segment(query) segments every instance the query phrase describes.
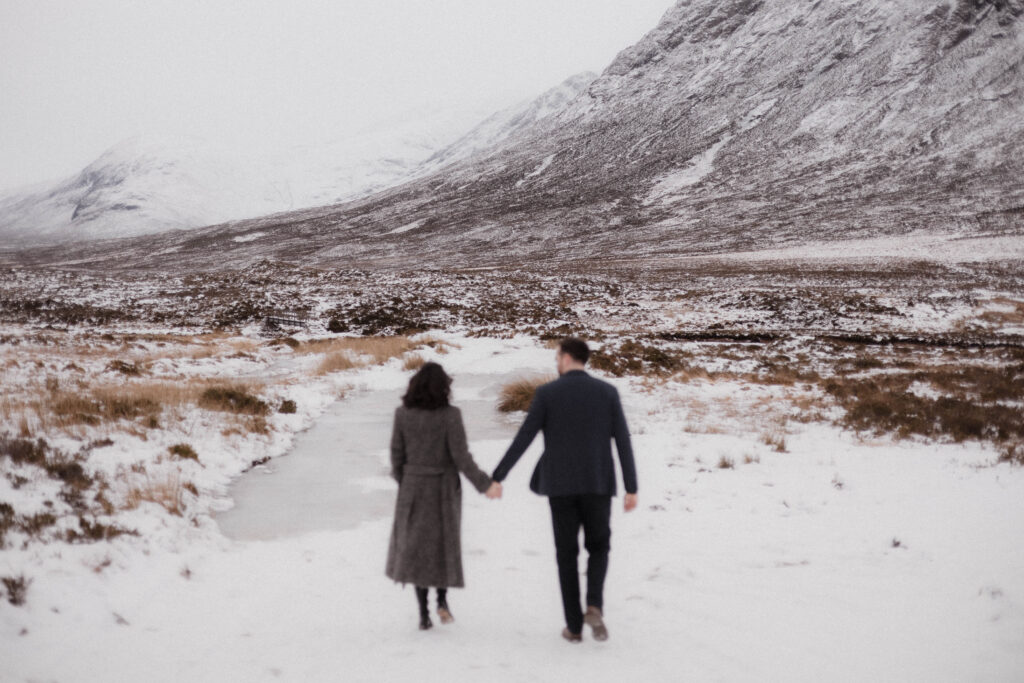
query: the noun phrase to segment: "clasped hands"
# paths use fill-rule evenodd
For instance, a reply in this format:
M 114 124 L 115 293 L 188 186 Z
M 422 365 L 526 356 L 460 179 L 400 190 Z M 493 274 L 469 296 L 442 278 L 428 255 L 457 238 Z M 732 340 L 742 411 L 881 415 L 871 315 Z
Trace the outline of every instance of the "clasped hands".
M 493 480 L 491 484 L 485 493 L 488 499 L 501 499 L 503 489 L 501 483 Z M 629 512 L 636 508 L 637 504 L 637 494 L 633 493 L 632 494 L 626 493 L 624 500 L 624 511 Z

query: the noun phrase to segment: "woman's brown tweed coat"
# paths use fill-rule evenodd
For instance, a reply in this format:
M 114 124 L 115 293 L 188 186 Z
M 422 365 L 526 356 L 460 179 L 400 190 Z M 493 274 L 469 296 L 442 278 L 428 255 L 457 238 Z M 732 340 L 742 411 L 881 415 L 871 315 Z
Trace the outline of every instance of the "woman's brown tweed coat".
M 461 557 L 460 527 L 461 523 L 461 486 L 459 472 L 463 473 L 480 492 L 487 491 L 492 479 L 479 469 L 468 450 L 465 431 L 460 410 L 453 406 L 430 410 L 400 406 L 396 411 L 391 442 L 392 476 L 399 482 L 399 488 L 386 568 L 387 576 L 398 582 L 424 587 L 464 587 Z

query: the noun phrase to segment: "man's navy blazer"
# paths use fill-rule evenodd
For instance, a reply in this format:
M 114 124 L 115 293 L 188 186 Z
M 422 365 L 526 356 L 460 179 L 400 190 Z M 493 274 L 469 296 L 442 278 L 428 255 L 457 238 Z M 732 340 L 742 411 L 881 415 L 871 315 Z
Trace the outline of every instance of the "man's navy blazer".
M 532 476 L 530 487 L 536 493 L 549 496 L 591 494 L 616 495 L 615 469 L 611 453 L 611 440 L 615 439 L 626 493 L 637 493 L 637 479 L 629 432 L 617 390 L 609 383 L 593 377 L 582 370 L 572 370 L 553 381 L 538 387 L 525 420 L 492 477 L 496 481 L 502 482 L 540 430 L 544 432 L 544 451 Z

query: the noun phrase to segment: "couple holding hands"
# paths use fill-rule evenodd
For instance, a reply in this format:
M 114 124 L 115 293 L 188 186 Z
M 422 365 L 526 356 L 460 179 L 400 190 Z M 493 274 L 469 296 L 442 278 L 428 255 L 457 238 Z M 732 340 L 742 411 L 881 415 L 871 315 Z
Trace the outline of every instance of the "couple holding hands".
M 530 489 L 549 498 L 559 577 L 566 625 L 561 635 L 570 642 L 581 642 L 584 622 L 591 627 L 595 640 L 605 640 L 609 635 L 603 620 L 603 586 L 608 565 L 611 501 L 617 490 L 610 442 L 615 441 L 626 492 L 623 508 L 628 512 L 636 507 L 637 479 L 629 433 L 617 390 L 610 384 L 589 375 L 584 369 L 590 351 L 583 340 L 571 337 L 561 340 L 555 357 L 560 378 L 538 387 L 523 424 L 491 477 L 478 468 L 469 451 L 460 410 L 449 403 L 451 379 L 438 363 L 427 363 L 414 375 L 395 415 L 391 444 L 392 475 L 400 484 L 385 573 L 397 582 L 414 584 L 419 605 L 421 630 L 432 627 L 427 601 L 429 588 L 436 588 L 437 612 L 443 624 L 454 620 L 447 602 L 447 588 L 464 586 L 461 558 L 461 498 L 460 471 L 479 491 L 491 498 L 501 498 L 502 482 L 540 430 L 544 435 L 544 451 L 531 478 Z M 581 607 L 578 562 L 580 528 L 588 554 L 585 613 Z

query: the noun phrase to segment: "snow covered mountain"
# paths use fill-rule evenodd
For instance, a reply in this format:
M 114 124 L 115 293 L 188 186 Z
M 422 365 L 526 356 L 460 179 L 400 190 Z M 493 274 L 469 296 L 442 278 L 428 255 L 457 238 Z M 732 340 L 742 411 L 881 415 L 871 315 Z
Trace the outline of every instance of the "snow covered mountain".
M 477 153 L 416 180 L 346 204 L 212 227 L 165 239 L 124 242 L 133 259 L 157 265 L 170 254 L 194 253 L 197 265 L 217 267 L 269 257 L 304 262 L 456 265 L 598 257 L 641 258 L 775 248 L 852 238 L 879 239 L 911 234 L 1024 236 L 1024 0 L 906 0 L 902 2 L 827 0 L 775 3 L 752 0 L 680 0 L 641 41 L 621 52 L 609 67 L 564 109 L 506 137 L 486 153 Z M 103 252 L 75 252 L 77 263 L 101 263 Z M 57 261 L 70 255 L 54 252 L 25 258 Z
M 268 213 L 281 206 L 283 196 L 277 187 L 250 164 L 232 161 L 222 153 L 215 152 L 202 142 L 194 139 L 159 137 L 137 137 L 125 141 L 108 150 L 78 174 L 51 186 L 38 186 L 26 192 L 14 193 L 0 199 L 0 234 L 13 242 L 43 242 L 128 236 L 189 227 Z
M 184 229 L 358 199 L 415 178 L 488 148 L 557 111 L 596 77 L 591 73 L 577 75 L 538 97 L 496 113 L 466 132 L 485 115 L 480 111 L 419 111 L 396 124 L 392 123 L 320 144 L 302 145 L 275 152 L 246 154 L 226 150 L 203 140 L 160 137 L 136 137 L 116 145 L 75 176 L 55 184 L 44 184 L 0 197 L 0 236 L 16 244 L 41 244 L 101 238 L 127 237 Z
M 425 161 L 418 174 L 437 170 L 453 162 L 467 159 L 475 155 L 492 151 L 508 140 L 528 130 L 539 122 L 561 111 L 597 78 L 597 74 L 590 72 L 582 72 L 571 77 L 533 100 L 523 102 L 493 114 L 452 144 L 437 152 Z

